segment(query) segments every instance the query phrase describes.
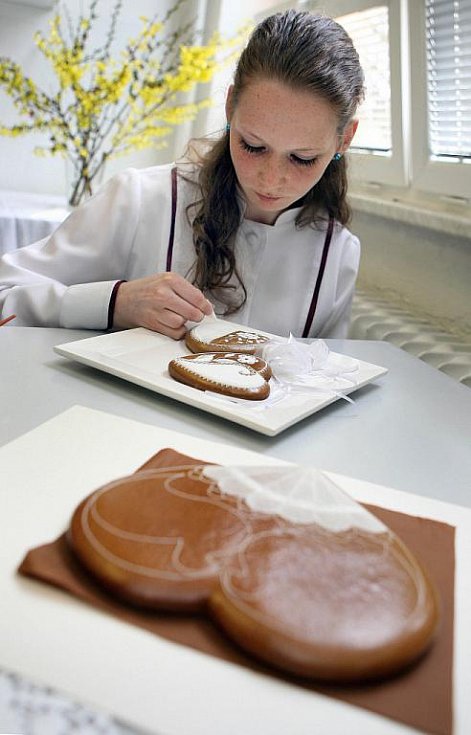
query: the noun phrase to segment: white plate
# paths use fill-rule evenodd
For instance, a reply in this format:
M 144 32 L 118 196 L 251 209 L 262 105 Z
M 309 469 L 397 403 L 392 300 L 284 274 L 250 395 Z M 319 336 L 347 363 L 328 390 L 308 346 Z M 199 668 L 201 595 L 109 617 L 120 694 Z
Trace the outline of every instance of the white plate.
M 183 341 L 177 342 L 170 338 L 142 328 L 138 328 L 89 338 L 56 346 L 55 351 L 63 356 L 96 368 L 182 402 L 227 419 L 269 436 L 274 436 L 290 426 L 337 400 L 339 396 L 331 393 L 290 393 L 274 404 L 255 401 L 233 402 L 224 397 L 190 387 L 176 381 L 170 377 L 167 367 L 170 360 L 190 353 Z M 388 372 L 386 368 L 358 360 L 359 366 L 355 385 L 343 390 L 346 395 Z M 229 332 L 248 327 L 226 322 Z M 258 332 L 271 337 L 270 333 Z

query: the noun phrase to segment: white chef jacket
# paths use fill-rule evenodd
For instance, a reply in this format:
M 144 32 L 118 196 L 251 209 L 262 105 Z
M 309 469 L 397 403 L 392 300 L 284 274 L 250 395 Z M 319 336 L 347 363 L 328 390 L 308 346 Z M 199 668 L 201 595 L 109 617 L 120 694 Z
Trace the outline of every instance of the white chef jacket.
M 131 280 L 165 271 L 172 215 L 171 164 L 144 169 L 128 169 L 110 179 L 98 193 L 70 214 L 52 235 L 31 245 L 6 253 L 0 261 L 0 307 L 2 316 L 17 314 L 11 326 L 36 326 L 107 329 L 110 296 L 117 280 Z M 235 239 L 236 262 L 247 291 L 247 300 L 241 309 L 228 318 L 238 323 L 284 336 L 302 335 L 318 273 L 325 237 L 325 229 L 295 228 L 295 220 L 300 209 L 291 209 L 281 214 L 274 225 L 266 225 L 243 218 Z M 336 223 L 330 246 L 314 319 L 308 336 L 346 337 L 350 310 L 359 261 L 360 248 L 358 239 L 345 228 Z M 198 193 L 197 187 L 178 176 L 176 219 L 171 270 L 187 277 L 195 258 L 191 227 L 185 209 Z

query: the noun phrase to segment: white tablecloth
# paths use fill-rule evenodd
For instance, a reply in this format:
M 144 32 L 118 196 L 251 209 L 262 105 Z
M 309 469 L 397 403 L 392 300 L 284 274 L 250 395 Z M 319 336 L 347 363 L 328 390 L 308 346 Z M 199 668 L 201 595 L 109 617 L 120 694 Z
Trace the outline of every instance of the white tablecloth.
M 67 207 L 65 197 L 59 196 L 0 190 L 0 256 L 4 253 L 34 242 L 50 234 L 63 221 L 70 211 Z
M 77 702 L 68 696 L 51 687 L 38 684 L 18 674 L 0 669 L 0 727 L 2 733 L 22 733 L 30 735 L 139 735 L 139 731 L 129 728 L 109 715 Z

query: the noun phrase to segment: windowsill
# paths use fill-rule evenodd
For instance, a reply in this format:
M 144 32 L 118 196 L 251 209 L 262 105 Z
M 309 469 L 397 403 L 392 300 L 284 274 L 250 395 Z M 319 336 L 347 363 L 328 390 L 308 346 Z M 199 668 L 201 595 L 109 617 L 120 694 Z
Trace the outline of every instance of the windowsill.
M 353 210 L 382 217 L 412 225 L 467 238 L 471 238 L 471 207 L 470 202 L 465 200 L 455 203 L 446 199 L 419 194 L 413 194 L 407 191 L 395 190 L 381 186 L 356 184 L 351 188 L 349 197 Z

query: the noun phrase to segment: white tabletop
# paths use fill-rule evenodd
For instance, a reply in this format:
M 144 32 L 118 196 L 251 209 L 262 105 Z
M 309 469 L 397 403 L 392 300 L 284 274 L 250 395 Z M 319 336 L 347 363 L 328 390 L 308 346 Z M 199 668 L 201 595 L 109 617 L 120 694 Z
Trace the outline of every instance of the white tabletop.
M 0 328 L 0 446 L 76 404 L 98 409 L 163 428 L 189 433 L 196 437 L 228 443 L 242 449 L 249 449 L 271 457 L 312 466 L 405 491 L 471 507 L 471 390 L 389 343 L 345 340 L 334 340 L 327 342 L 335 350 L 388 368 L 388 374 L 353 394 L 353 406 L 340 400 L 275 437 L 267 437 L 162 396 L 95 369 L 59 357 L 52 349 L 55 345 L 94 335 L 88 331 L 8 327 Z

